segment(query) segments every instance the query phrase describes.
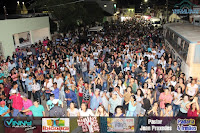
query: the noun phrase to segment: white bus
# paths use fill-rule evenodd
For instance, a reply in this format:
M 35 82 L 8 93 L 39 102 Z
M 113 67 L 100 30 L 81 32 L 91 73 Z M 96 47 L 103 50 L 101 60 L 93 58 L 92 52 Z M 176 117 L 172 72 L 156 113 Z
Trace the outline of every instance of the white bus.
M 158 18 L 154 17 L 150 19 L 151 24 L 155 27 L 161 28 L 162 27 L 161 22 L 162 21 Z
M 170 24 L 165 24 L 163 28 L 163 32 L 165 40 L 165 45 L 168 50 L 172 53 L 172 57 L 180 64 L 181 64 L 181 70 L 185 73 L 187 78 L 191 76 L 200 80 L 200 27 L 189 23 L 168 23 Z

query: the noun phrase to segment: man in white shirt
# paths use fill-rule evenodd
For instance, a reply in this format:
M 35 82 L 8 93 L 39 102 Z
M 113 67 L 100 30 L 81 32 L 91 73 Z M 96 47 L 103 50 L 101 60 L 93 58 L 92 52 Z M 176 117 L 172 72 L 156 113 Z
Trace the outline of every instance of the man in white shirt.
M 65 98 L 64 87 L 64 82 L 62 78 L 61 78 L 59 74 L 56 74 L 56 77 L 54 78 L 54 82 L 58 83 L 57 84 L 57 89 L 58 87 L 60 91 L 59 94 L 59 99 L 63 102 Z
M 55 90 L 54 89 L 53 86 L 52 79 L 50 79 L 46 77 L 44 84 L 45 91 L 46 95 L 46 100 L 49 100 L 50 98 L 51 91 Z

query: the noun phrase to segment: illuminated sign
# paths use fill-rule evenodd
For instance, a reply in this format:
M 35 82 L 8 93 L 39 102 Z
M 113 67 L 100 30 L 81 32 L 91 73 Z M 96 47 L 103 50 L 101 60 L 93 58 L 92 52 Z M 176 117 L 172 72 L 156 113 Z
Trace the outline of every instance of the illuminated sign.
M 173 7 L 178 8 L 180 9 L 172 9 L 173 13 L 176 14 L 198 14 L 199 12 L 199 10 L 197 9 L 192 9 L 193 6 L 197 6 L 196 5 L 192 3 L 188 0 L 183 0 L 183 1 L 178 4 L 177 4 Z

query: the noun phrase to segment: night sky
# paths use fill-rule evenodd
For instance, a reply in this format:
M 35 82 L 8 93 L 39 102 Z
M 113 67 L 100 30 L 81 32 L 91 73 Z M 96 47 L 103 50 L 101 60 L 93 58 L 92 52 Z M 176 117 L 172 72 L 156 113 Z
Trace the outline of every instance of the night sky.
M 22 1 L 25 2 L 26 7 L 27 7 L 31 4 L 29 3 L 32 3 L 36 0 L 0 0 L 0 14 L 4 14 L 3 7 L 4 6 L 6 6 L 7 10 L 7 13 L 10 14 L 14 14 L 16 11 L 17 1 L 20 1 L 20 5 Z M 135 5 L 136 10 L 137 9 L 140 8 L 140 4 L 143 2 L 144 4 L 144 0 L 116 0 L 117 2 L 118 7 L 125 7 L 125 8 L 129 6 L 127 5 Z M 153 5 L 165 5 L 166 1 L 167 0 L 148 0 L 147 6 L 153 7 Z M 173 6 L 173 5 L 178 3 L 182 1 L 183 0 L 169 0 L 169 6 Z M 200 1 L 198 0 L 192 0 L 195 1 Z

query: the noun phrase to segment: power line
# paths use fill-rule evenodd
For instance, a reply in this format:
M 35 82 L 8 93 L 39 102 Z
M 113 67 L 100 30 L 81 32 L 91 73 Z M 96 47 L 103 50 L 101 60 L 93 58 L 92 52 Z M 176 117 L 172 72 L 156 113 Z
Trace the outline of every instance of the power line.
M 38 8 L 38 9 L 47 8 L 57 7 L 66 5 L 71 4 L 82 2 L 85 0 L 80 0 L 78 1 L 70 2 L 68 3 L 56 5 L 50 6 L 46 6 Z

